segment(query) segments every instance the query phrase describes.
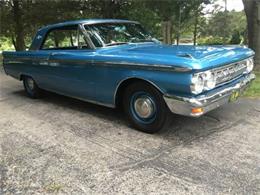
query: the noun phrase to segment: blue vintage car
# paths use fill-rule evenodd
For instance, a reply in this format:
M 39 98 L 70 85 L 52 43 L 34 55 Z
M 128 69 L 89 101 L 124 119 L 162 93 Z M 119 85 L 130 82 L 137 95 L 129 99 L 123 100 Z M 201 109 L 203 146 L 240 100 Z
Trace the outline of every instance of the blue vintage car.
M 72 97 L 97 104 L 113 108 L 122 106 L 127 117 L 135 128 L 150 133 L 158 132 L 165 124 L 170 112 L 187 116 L 198 117 L 230 101 L 235 101 L 256 76 L 252 72 L 254 64 L 254 52 L 243 46 L 178 46 L 164 45 L 154 38 L 137 22 L 125 20 L 94 19 L 88 20 L 73 21 L 46 26 L 38 31 L 28 51 L 20 52 L 3 52 L 3 63 L 6 74 L 23 81 L 26 92 L 32 99 L 40 96 L 41 89 Z

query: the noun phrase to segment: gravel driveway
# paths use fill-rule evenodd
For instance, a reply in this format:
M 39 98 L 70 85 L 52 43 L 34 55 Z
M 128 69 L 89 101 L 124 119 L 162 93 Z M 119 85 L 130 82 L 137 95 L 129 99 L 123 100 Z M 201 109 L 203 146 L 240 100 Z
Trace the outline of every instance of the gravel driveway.
M 49 193 L 68 194 L 219 194 L 260 194 L 260 99 L 242 99 L 236 103 L 227 105 L 200 118 L 196 119 L 172 115 L 171 125 L 168 129 L 158 134 L 152 135 L 145 134 L 131 129 L 121 114 L 115 110 L 102 107 L 53 94 L 46 94 L 43 99 L 36 100 L 28 99 L 23 91 L 22 84 L 0 73 L 0 194 L 45 194 Z

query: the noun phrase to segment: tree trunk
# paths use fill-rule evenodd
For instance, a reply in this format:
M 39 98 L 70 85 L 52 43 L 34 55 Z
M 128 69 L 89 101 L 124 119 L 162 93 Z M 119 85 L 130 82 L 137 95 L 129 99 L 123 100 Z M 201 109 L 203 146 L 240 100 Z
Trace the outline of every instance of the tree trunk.
M 120 15 L 120 11 L 121 9 L 120 10 L 121 5 L 120 7 L 120 2 L 117 0 L 104 0 L 106 1 L 101 1 L 101 14 L 103 18 L 116 18 Z
M 167 22 L 163 21 L 162 24 L 162 39 L 163 43 L 167 44 Z
M 177 43 L 178 46 L 180 42 L 181 30 L 182 16 L 182 9 L 180 5 L 179 4 L 179 8 L 178 23 L 178 30 L 176 39 Z
M 178 32 L 176 39 L 176 44 L 179 45 L 180 43 L 180 34 Z
M 24 37 L 23 26 L 21 18 L 22 16 L 21 1 L 17 0 L 13 0 L 13 4 L 12 9 L 13 13 L 13 17 L 15 25 L 15 45 L 14 45 L 16 50 L 19 51 L 25 50 L 25 44 Z
M 168 25 L 167 32 L 167 44 L 170 44 L 171 46 L 172 42 L 172 24 L 170 20 L 169 19 L 168 23 L 167 27 Z
M 166 21 L 163 21 L 162 24 L 162 31 L 163 39 L 163 43 L 168 44 L 172 44 L 172 24 L 170 20 Z
M 195 16 L 194 28 L 193 35 L 193 45 L 195 46 L 197 43 L 197 39 L 198 25 L 198 13 L 196 13 Z
M 260 0 L 243 0 L 245 11 L 247 17 L 248 29 L 248 46 L 254 50 L 256 54 L 255 57 L 256 69 L 260 70 Z
M 17 48 L 15 40 L 13 34 L 11 38 L 12 39 L 12 43 L 16 51 L 17 51 Z

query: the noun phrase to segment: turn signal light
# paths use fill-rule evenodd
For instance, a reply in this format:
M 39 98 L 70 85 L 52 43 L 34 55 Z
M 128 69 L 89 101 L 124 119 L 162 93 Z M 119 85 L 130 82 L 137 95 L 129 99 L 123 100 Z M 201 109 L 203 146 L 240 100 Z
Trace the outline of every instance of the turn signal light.
M 203 108 L 192 108 L 192 111 L 191 109 L 192 114 L 199 114 L 203 113 Z

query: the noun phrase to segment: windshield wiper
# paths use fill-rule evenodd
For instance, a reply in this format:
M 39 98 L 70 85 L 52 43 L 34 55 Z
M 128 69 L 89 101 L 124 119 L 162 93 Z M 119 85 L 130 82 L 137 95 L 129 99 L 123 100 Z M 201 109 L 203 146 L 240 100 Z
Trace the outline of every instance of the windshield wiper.
M 128 42 L 116 42 L 112 43 L 106 44 L 106 46 L 110 46 L 119 45 L 128 44 Z

